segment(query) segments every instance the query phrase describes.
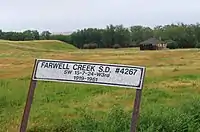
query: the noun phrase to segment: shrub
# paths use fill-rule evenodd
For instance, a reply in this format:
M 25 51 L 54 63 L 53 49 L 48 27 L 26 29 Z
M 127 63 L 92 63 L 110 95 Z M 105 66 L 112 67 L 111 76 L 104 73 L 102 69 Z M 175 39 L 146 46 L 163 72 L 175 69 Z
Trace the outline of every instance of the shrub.
M 88 44 L 84 44 L 83 47 L 83 49 L 88 49 L 89 47 L 89 45 Z
M 113 48 L 117 49 L 122 47 L 118 44 L 114 44 L 113 47 Z
M 178 47 L 178 46 L 177 42 L 172 40 L 168 40 L 167 42 L 166 40 L 167 46 L 167 48 L 172 49 L 177 49 Z
M 195 48 L 200 48 L 200 42 L 197 42 L 195 46 Z
M 138 47 L 140 46 L 135 43 L 131 43 L 133 44 L 129 44 L 128 47 Z
M 95 43 L 91 43 L 89 44 L 84 44 L 83 47 L 85 49 L 95 49 L 99 46 Z

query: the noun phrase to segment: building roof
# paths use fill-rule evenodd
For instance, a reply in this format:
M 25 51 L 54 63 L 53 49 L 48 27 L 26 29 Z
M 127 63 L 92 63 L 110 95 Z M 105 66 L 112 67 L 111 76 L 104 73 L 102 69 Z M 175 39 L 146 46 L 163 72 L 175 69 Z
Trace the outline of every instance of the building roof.
M 163 42 L 159 40 L 158 40 L 155 38 L 150 38 L 140 43 L 141 44 L 147 45 L 148 44 L 153 44 L 153 45 Z

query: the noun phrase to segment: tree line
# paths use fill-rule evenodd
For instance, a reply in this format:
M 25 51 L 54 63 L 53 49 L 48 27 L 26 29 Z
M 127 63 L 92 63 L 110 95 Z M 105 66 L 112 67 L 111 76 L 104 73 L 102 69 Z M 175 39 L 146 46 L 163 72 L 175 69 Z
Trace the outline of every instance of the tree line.
M 51 35 L 52 34 L 48 31 L 44 31 L 41 33 L 40 33 L 36 30 L 27 30 L 23 32 L 3 32 L 0 28 L 0 39 L 6 40 L 17 41 L 22 41 L 37 40 L 46 40 L 50 39 Z
M 149 38 L 154 37 L 168 44 L 168 48 L 200 48 L 200 23 L 192 24 L 187 24 L 179 23 L 177 24 L 172 24 L 157 26 L 153 28 L 148 27 L 139 25 L 129 27 L 125 27 L 122 25 L 111 25 L 113 24 L 107 25 L 105 29 L 93 28 L 87 28 L 73 32 L 72 34 L 66 35 L 54 35 L 47 31 L 43 31 L 40 35 L 37 30 L 29 30 L 22 32 L 4 32 L 0 29 L 0 39 L 19 41 L 32 40 L 38 40 L 42 39 L 51 40 L 58 40 L 66 42 L 74 45 L 79 48 L 108 48 L 131 47 L 135 47 L 139 46 L 139 43 Z

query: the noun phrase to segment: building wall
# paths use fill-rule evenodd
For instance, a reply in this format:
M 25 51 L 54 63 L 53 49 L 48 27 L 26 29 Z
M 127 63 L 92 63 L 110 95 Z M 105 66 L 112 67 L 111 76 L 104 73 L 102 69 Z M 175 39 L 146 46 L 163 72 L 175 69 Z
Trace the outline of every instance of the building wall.
M 157 48 L 157 46 L 151 45 L 140 45 L 140 50 L 156 50 Z
M 157 44 L 158 47 L 167 48 L 167 44 L 161 43 L 163 44 Z
M 154 45 L 150 44 L 151 45 L 140 45 L 140 50 L 161 50 L 167 48 L 167 44 L 158 44 Z
M 167 44 L 161 43 L 163 44 L 157 44 L 157 47 L 159 47 L 159 49 L 163 49 L 167 48 Z

